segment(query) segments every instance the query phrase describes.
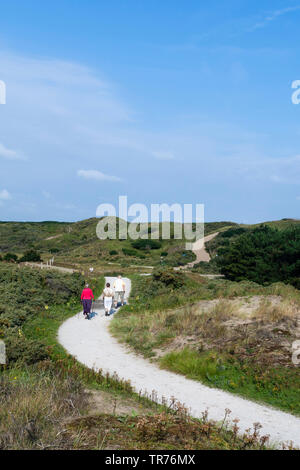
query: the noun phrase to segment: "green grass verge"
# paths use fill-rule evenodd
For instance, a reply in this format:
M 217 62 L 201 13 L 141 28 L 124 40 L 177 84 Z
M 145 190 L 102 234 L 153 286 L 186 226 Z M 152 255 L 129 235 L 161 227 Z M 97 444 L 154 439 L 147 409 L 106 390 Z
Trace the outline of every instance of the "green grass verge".
M 146 357 L 155 357 L 155 349 L 161 349 L 178 336 L 194 336 L 197 332 L 197 321 L 189 312 L 189 305 L 198 300 L 211 300 L 217 298 L 225 298 L 229 299 L 242 296 L 249 297 L 253 295 L 280 295 L 286 299 L 291 299 L 299 303 L 299 291 L 290 286 L 279 283 L 266 287 L 250 282 L 234 282 L 223 280 L 214 280 L 187 278 L 184 289 L 161 291 L 154 286 L 150 278 L 144 278 L 135 275 L 131 277 L 133 284 L 129 305 L 123 308 L 110 324 L 112 334 Z M 220 388 L 253 400 L 271 405 L 295 414 L 300 414 L 300 378 L 299 371 L 293 368 L 268 365 L 259 365 L 252 361 L 245 360 L 235 353 L 224 355 L 212 351 L 208 354 L 199 352 L 195 349 L 184 349 L 166 355 L 160 361 L 161 367 L 177 372 L 216 388 Z
M 258 367 L 256 368 L 248 364 L 241 364 L 237 360 L 222 356 L 214 352 L 207 352 L 199 353 L 196 351 L 185 347 L 182 351 L 172 352 L 161 358 L 160 363 L 161 367 L 184 375 L 189 378 L 200 381 L 209 386 L 223 389 L 235 394 L 260 402 L 264 402 L 281 409 L 299 415 L 300 413 L 300 403 L 299 399 L 300 381 L 299 371 L 297 370 L 282 368 L 269 368 L 264 370 Z

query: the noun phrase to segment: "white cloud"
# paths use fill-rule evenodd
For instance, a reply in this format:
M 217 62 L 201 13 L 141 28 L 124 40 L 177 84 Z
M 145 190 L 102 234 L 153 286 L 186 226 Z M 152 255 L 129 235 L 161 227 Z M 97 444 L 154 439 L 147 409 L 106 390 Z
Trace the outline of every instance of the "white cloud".
M 295 11 L 300 10 L 300 5 L 296 6 L 293 6 L 280 9 L 272 12 L 260 21 L 256 23 L 253 27 L 250 28 L 250 31 L 254 31 L 254 30 L 262 28 L 279 17 L 284 15 Z
M 77 175 L 84 178 L 85 179 L 100 181 L 104 181 L 119 182 L 123 180 L 119 177 L 107 175 L 97 170 L 77 170 Z
M 0 157 L 11 160 L 19 160 L 24 159 L 23 157 L 14 150 L 10 149 L 6 147 L 1 143 L 0 144 Z
M 8 200 L 12 199 L 12 197 L 10 193 L 5 189 L 4 189 L 0 191 L 0 200 Z
M 6 81 L 10 96 L 9 105 L 0 110 L 4 113 L 5 119 L 1 120 L 0 151 L 0 156 L 8 160 L 25 159 L 24 155 L 28 155 L 35 166 L 35 173 L 41 170 L 45 171 L 45 166 L 56 159 L 63 165 L 75 158 L 80 161 L 83 154 L 89 154 L 94 159 L 99 152 L 99 143 L 91 141 L 87 129 L 95 135 L 104 136 L 112 134 L 116 139 L 123 127 L 129 126 L 134 121 L 133 112 L 117 95 L 116 87 L 101 78 L 91 69 L 76 63 L 58 60 L 34 59 L 0 51 L 1 77 Z M 18 142 L 19 150 L 14 148 L 14 142 Z M 5 136 L 5 143 L 1 141 L 1 135 Z
M 14 170 L 14 183 L 20 194 L 26 194 L 38 202 L 37 215 L 41 214 L 40 200 L 44 198 L 47 209 L 57 200 L 60 187 L 64 184 L 64 191 L 68 193 L 69 201 L 77 203 L 76 174 L 88 181 L 121 182 L 122 178 L 109 174 L 117 172 L 126 180 L 136 178 L 138 188 L 142 187 L 153 174 L 157 174 L 159 160 L 185 162 L 182 166 L 183 175 L 192 168 L 193 175 L 200 174 L 204 181 L 232 181 L 236 174 L 245 180 L 267 178 L 279 183 L 277 176 L 293 181 L 297 178 L 292 166 L 300 165 L 297 161 L 266 159 L 264 146 L 265 136 L 244 130 L 239 126 L 223 122 L 210 121 L 210 113 L 197 116 L 173 116 L 171 124 L 166 128 L 152 130 L 144 125 L 143 115 L 140 122 L 133 121 L 136 115 L 119 97 L 115 87 L 98 77 L 93 70 L 78 64 L 54 60 L 37 60 L 4 53 L 0 51 L 1 73 L 9 87 L 10 103 L 0 111 L 5 113 L 0 132 L 0 140 L 5 137 L 5 146 L 0 144 L 0 156 L 4 157 L 1 175 L 6 182 Z M 13 162 L 21 153 L 15 149 L 15 141 L 21 152 L 30 157 L 30 162 L 23 171 L 12 169 Z M 22 218 L 26 216 L 26 210 L 34 211 L 30 205 L 17 207 Z M 105 173 L 96 170 L 76 170 L 80 168 L 101 168 Z M 120 166 L 120 170 L 110 169 L 109 161 L 117 163 L 112 168 Z M 71 204 L 65 204 L 66 209 L 76 208 Z M 48 215 L 42 213 L 43 220 Z M 50 195 L 44 188 L 51 190 Z

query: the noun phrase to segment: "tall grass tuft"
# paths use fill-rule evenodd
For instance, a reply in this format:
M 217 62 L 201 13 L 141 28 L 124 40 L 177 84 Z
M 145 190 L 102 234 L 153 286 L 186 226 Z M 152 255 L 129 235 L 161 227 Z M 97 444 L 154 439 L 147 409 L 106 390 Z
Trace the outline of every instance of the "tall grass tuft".
M 61 448 L 65 445 L 59 435 L 64 418 L 79 416 L 87 405 L 86 395 L 80 381 L 72 376 L 63 379 L 57 375 L 41 371 L 33 373 L 23 368 L 10 370 L 9 374 L 2 374 L 0 378 L 0 449 L 34 449 Z

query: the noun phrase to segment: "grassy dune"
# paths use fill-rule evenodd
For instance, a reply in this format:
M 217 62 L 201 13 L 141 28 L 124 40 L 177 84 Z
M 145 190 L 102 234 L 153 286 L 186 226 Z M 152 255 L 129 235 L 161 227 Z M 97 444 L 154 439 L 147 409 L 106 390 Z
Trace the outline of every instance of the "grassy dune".
M 300 313 L 300 296 L 299 291 L 290 286 L 279 283 L 266 287 L 249 282 L 236 283 L 223 280 L 206 280 L 194 274 L 185 277 L 183 286 L 179 289 L 167 287 L 152 279 L 135 277 L 130 305 L 124 308 L 112 321 L 111 330 L 114 335 L 131 346 L 138 352 L 159 362 L 161 366 L 205 383 L 210 386 L 221 388 L 248 398 L 267 403 L 296 414 L 300 414 L 300 378 L 298 370 L 291 362 L 291 346 L 293 341 L 297 339 L 298 317 Z
M 12 296 L 8 305 L 9 311 L 1 309 L 2 335 L 7 341 L 8 334 L 16 340 L 20 356 L 10 355 L 9 364 L 0 367 L 0 449 L 30 449 L 34 450 L 71 449 L 192 449 L 265 449 L 268 444 L 267 437 L 259 435 L 259 427 L 239 436 L 237 423 L 233 423 L 233 429 L 229 429 L 228 417 L 225 412 L 223 423 L 217 424 L 208 420 L 206 414 L 199 420 L 190 418 L 182 405 L 175 402 L 167 409 L 152 402 L 147 398 L 133 393 L 130 384 L 88 369 L 69 356 L 57 342 L 57 331 L 61 323 L 81 308 L 76 293 L 69 290 L 75 276 L 35 270 L 3 264 L 3 269 L 0 274 L 2 301 Z M 89 281 L 97 295 L 101 292 L 104 279 L 91 277 Z M 125 403 L 126 413 L 116 413 L 117 403 Z M 40 351 L 32 347 L 38 343 L 46 355 L 40 358 Z M 21 305 L 23 314 L 19 317 L 17 305 Z M 76 275 L 79 291 L 81 284 L 80 276 Z M 60 290 L 53 303 L 53 291 Z M 116 404 L 108 411 L 107 402 Z M 37 303 L 31 301 L 36 297 Z
M 131 265 L 141 266 L 146 265 L 157 265 L 161 263 L 161 254 L 165 255 L 163 263 L 175 266 L 194 260 L 193 252 L 185 252 L 185 240 L 174 239 L 174 223 L 171 223 L 170 240 L 161 239 L 163 224 L 159 224 L 160 237 L 159 241 L 160 247 L 156 249 L 147 249 L 143 250 L 133 248 L 131 240 L 99 240 L 96 235 L 96 229 L 99 219 L 93 218 L 83 221 L 72 223 L 44 222 L 38 223 L 0 222 L 0 253 L 5 254 L 11 252 L 16 254 L 20 257 L 25 251 L 31 248 L 37 250 L 45 261 L 54 255 L 56 264 L 60 264 L 77 268 L 92 265 L 97 268 L 109 267 L 108 263 L 114 264 L 118 269 L 127 268 Z M 225 227 L 235 225 L 230 222 L 214 222 L 205 224 L 206 235 Z M 150 226 L 145 229 L 147 233 Z

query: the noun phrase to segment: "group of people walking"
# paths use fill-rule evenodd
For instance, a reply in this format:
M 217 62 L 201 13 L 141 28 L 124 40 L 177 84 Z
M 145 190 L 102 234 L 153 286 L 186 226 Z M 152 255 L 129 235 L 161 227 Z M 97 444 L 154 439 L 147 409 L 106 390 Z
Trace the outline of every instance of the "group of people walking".
M 125 287 L 126 287 L 121 275 L 120 274 L 116 280 L 114 280 L 113 289 L 108 281 L 101 295 L 104 302 L 105 316 L 109 316 L 114 302 L 116 309 L 120 301 L 122 307 L 124 305 Z M 90 319 L 91 308 L 92 306 L 92 301 L 95 300 L 93 292 L 87 283 L 82 292 L 81 297 L 81 301 L 83 305 L 83 313 L 86 319 Z

